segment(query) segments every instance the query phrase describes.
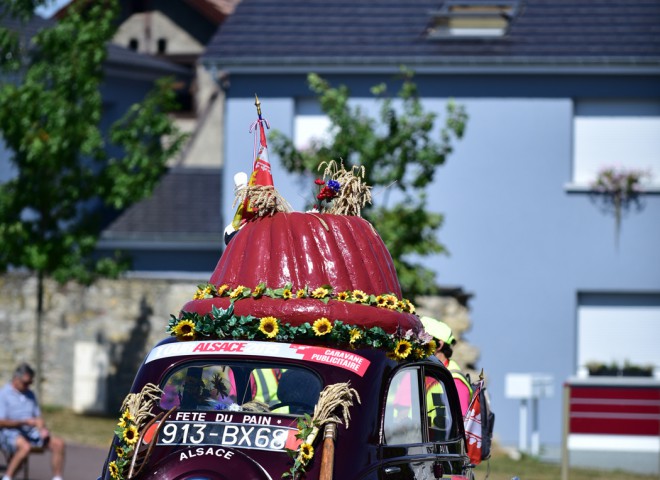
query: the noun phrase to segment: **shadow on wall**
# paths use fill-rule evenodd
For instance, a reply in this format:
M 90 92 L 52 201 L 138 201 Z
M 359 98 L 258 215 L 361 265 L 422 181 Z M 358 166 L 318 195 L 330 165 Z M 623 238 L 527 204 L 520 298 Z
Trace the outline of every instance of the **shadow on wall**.
M 110 354 L 116 369 L 114 374 L 108 376 L 107 382 L 108 388 L 108 413 L 114 413 L 118 412 L 124 399 L 130 390 L 136 373 L 144 358 L 146 344 L 151 330 L 149 318 L 153 312 L 144 295 L 140 302 L 140 312 L 126 342 L 112 344 Z

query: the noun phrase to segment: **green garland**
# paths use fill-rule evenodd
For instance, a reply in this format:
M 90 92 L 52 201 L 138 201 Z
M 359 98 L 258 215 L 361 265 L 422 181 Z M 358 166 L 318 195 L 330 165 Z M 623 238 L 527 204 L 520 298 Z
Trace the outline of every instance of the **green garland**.
M 227 310 L 213 306 L 211 313 L 202 315 L 194 312 L 182 311 L 179 317 L 171 315 L 168 325 L 167 332 L 181 340 L 219 339 L 224 340 L 262 340 L 282 342 L 326 344 L 334 346 L 347 346 L 352 349 L 368 347 L 385 350 L 390 358 L 397 360 L 403 360 L 407 358 L 423 359 L 435 352 L 435 342 L 427 333 L 417 334 L 411 330 L 389 334 L 379 327 L 364 328 L 360 326 L 347 324 L 339 320 L 331 321 L 323 316 L 311 323 L 307 322 L 297 326 L 281 322 L 276 318 L 271 316 L 260 318 L 251 315 L 243 316 L 235 316 L 233 300 Z
M 323 285 L 313 289 L 308 286 L 294 290 L 291 283 L 287 283 L 283 287 L 271 288 L 263 282 L 251 288 L 241 285 L 232 288 L 226 284 L 218 286 L 208 283 L 199 285 L 193 297 L 194 300 L 223 297 L 228 297 L 233 300 L 248 298 L 257 299 L 263 297 L 286 300 L 295 298 L 300 299 L 317 299 L 327 304 L 329 300 L 334 300 L 384 308 L 395 311 L 414 314 L 416 307 L 407 299 L 400 299 L 392 293 L 376 295 L 366 293 L 360 290 L 349 290 L 336 292 L 331 285 Z
M 120 418 L 114 432 L 117 438 L 118 445 L 114 448 L 117 455 L 117 459 L 109 463 L 108 468 L 110 475 L 113 480 L 124 480 L 135 446 L 138 440 L 138 428 L 135 417 L 126 408 Z

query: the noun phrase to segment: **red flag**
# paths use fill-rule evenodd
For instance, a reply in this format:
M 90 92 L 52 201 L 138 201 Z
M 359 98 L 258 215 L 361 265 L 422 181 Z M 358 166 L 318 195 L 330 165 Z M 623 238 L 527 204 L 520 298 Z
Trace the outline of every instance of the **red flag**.
M 483 379 L 479 384 L 473 395 L 472 401 L 469 407 L 465 418 L 464 423 L 468 454 L 472 464 L 477 465 L 482 461 L 482 423 L 480 393 L 483 383 Z
M 265 128 L 270 128 L 268 122 L 261 117 L 260 106 L 257 98 L 257 105 L 259 117 L 257 121 L 252 124 L 250 128 L 250 132 L 254 131 L 255 135 L 255 140 L 253 170 L 248 182 L 248 186 L 274 186 L 271 170 L 271 167 L 268 156 Z M 255 216 L 256 212 L 250 205 L 249 198 L 246 198 L 238 207 L 232 222 L 232 226 L 236 231 L 245 223 Z

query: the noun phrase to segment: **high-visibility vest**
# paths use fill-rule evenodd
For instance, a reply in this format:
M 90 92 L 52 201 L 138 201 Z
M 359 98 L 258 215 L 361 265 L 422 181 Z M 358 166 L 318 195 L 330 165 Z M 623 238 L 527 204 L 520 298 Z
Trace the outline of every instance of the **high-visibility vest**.
M 472 386 L 461 370 L 459 365 L 453 360 L 449 359 L 445 366 L 451 373 L 458 391 L 462 414 L 466 415 L 468 407 L 474 393 Z
M 271 406 L 281 402 L 280 401 L 277 395 L 277 391 L 279 380 L 283 371 L 279 369 L 266 369 L 254 369 L 251 378 L 251 383 L 254 383 L 256 390 L 253 400 L 261 401 Z

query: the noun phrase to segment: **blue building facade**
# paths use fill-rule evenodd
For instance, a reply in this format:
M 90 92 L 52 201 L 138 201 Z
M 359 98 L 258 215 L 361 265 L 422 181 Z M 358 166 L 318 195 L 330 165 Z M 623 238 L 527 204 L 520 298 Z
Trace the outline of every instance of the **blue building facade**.
M 426 109 L 442 115 L 448 98 L 465 106 L 469 117 L 466 133 L 429 190 L 428 206 L 446 216 L 439 235 L 451 254 L 426 260 L 437 272 L 440 285 L 458 285 L 475 296 L 470 301 L 472 328 L 466 339 L 481 350 L 478 368 L 484 367 L 496 416 L 496 437 L 505 445 L 519 441 L 518 400 L 506 397 L 506 378 L 510 373 L 540 373 L 552 376 L 552 395 L 539 401 L 541 444 L 559 445 L 562 432 L 562 385 L 570 376 L 585 375 L 590 362 L 651 365 L 660 371 L 660 356 L 653 347 L 660 335 L 660 100 L 660 40 L 645 27 L 644 17 L 658 12 L 657 5 L 633 12 L 630 4 L 605 8 L 595 2 L 581 2 L 580 9 L 569 2 L 501 2 L 513 6 L 502 32 L 483 32 L 483 23 L 467 34 L 452 26 L 451 6 L 461 2 L 358 2 L 344 11 L 334 2 L 282 5 L 275 11 L 268 0 L 245 0 L 209 45 L 203 62 L 223 80 L 226 96 L 223 208 L 226 224 L 233 213 L 233 174 L 251 169 L 252 141 L 247 128 L 255 118 L 254 93 L 259 95 L 264 115 L 273 127 L 302 145 L 311 130 L 322 128 L 323 116 L 306 84 L 306 74 L 315 71 L 334 85 L 348 85 L 354 102 L 374 114 L 377 110 L 368 88 L 382 81 L 393 82 L 389 91 L 396 92 L 395 77 L 401 64 L 412 69 Z M 649 171 L 640 203 L 624 210 L 617 230 L 613 207 L 591 187 L 599 169 L 609 166 Z M 275 186 L 298 209 L 302 209 L 313 191 L 309 179 L 302 183 L 283 169 L 271 153 Z M 560 23 L 568 15 L 574 23 Z

